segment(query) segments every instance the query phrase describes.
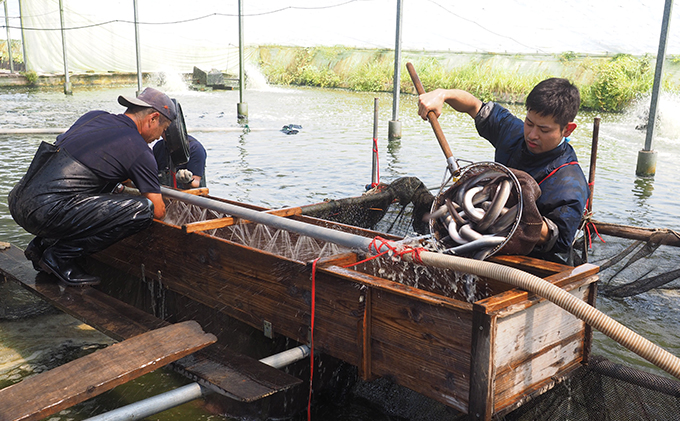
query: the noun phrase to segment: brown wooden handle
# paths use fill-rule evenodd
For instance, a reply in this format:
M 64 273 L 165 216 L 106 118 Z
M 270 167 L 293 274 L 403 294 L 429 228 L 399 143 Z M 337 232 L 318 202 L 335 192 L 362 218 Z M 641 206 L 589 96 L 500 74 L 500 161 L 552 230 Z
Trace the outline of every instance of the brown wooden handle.
M 438 122 L 438 119 L 434 111 L 429 111 L 427 116 L 437 139 L 444 154 L 447 159 L 453 157 L 450 147 Z M 414 67 L 411 62 L 407 62 L 406 65 L 407 69 L 412 80 L 419 95 L 425 93 L 423 86 L 418 76 Z

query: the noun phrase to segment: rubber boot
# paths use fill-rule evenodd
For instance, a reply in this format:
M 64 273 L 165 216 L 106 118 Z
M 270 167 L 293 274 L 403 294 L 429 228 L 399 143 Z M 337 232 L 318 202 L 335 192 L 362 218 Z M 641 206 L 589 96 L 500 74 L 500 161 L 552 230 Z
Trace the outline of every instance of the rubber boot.
M 72 259 L 65 259 L 57 257 L 53 252 L 53 247 L 50 247 L 45 250 L 39 263 L 40 267 L 45 271 L 53 275 L 65 284 L 69 286 L 80 286 L 97 285 L 101 281 L 99 277 L 87 273 Z
M 32 262 L 33 268 L 37 271 L 43 271 L 39 264 L 41 258 L 44 250 L 42 242 L 42 238 L 36 236 L 28 245 L 24 252 L 25 257 Z

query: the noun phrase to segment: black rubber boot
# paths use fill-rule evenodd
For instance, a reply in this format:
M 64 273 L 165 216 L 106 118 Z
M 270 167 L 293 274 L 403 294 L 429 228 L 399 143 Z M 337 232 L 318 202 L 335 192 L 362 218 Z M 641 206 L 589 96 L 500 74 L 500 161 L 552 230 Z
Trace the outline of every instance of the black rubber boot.
M 39 263 L 40 267 L 45 271 L 53 275 L 65 284 L 69 286 L 80 286 L 97 285 L 101 281 L 99 277 L 87 273 L 73 260 L 63 260 L 58 258 L 51 253 L 51 247 L 45 250 Z
M 37 271 L 43 271 L 39 263 L 42 257 L 43 252 L 44 248 L 43 249 L 42 239 L 39 237 L 35 237 L 28 245 L 24 252 L 25 257 L 32 262 L 33 268 Z

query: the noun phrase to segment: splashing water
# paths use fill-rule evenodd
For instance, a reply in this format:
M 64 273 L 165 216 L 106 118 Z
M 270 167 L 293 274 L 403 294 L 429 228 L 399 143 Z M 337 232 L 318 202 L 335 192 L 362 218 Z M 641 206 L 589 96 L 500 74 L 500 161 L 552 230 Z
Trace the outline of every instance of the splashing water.
M 655 137 L 656 137 L 676 142 L 680 142 L 680 95 L 665 92 L 660 95 L 657 110 L 657 121 L 655 129 Z M 633 103 L 625 113 L 626 119 L 634 121 L 636 129 L 646 133 L 646 128 L 648 123 L 651 99 L 651 96 L 645 96 Z
M 374 258 L 353 268 L 356 270 L 416 288 L 473 303 L 489 294 L 483 289 L 477 285 L 484 282 L 476 276 L 439 268 L 429 267 L 407 262 L 388 256 Z M 320 258 L 336 255 L 348 250 L 332 242 L 324 242 L 311 237 L 253 222 L 237 223 L 223 228 L 210 230 L 210 235 L 290 259 L 305 262 Z M 177 201 L 171 201 L 167 207 L 168 211 L 167 222 L 178 225 L 224 217 L 222 213 Z
M 247 77 L 246 81 L 246 85 L 248 89 L 254 89 L 263 90 L 269 88 L 265 77 L 257 66 L 250 64 L 245 64 L 245 72 Z

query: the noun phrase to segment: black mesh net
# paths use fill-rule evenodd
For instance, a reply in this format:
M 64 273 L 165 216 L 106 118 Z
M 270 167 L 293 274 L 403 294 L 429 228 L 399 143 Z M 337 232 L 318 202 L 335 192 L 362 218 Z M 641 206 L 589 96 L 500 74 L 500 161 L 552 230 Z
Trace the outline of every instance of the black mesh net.
M 498 419 L 505 421 L 553 420 L 630 421 L 637 420 L 680 420 L 680 382 L 614 363 L 601 357 L 593 357 L 589 365 L 579 368 L 566 380 L 558 384 L 551 390 L 528 402 L 518 409 Z

